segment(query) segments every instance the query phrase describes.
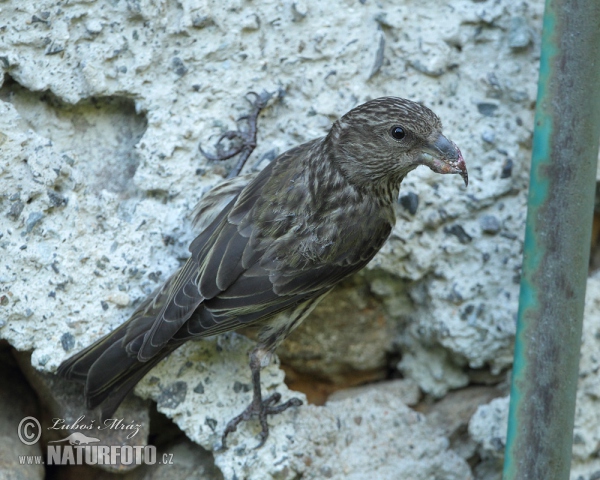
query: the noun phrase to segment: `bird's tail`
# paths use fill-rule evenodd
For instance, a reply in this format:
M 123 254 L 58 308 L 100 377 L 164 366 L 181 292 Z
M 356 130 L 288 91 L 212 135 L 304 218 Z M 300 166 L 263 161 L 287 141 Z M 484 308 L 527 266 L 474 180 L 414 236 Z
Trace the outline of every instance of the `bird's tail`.
M 125 347 L 125 338 L 130 336 L 132 326 L 142 331 L 147 330 L 151 327 L 153 319 L 147 317 L 148 325 L 139 325 L 141 319 L 137 318 L 134 326 L 130 324 L 131 320 L 125 323 L 112 332 L 65 361 L 59 367 L 57 374 L 67 379 L 84 384 L 87 408 L 93 409 L 101 405 L 101 415 L 102 419 L 110 418 L 114 412 L 126 396 L 151 368 L 179 346 L 179 344 L 168 345 L 155 356 L 145 362 L 139 361 L 136 353 Z M 140 335 L 137 340 L 142 341 L 144 335 Z

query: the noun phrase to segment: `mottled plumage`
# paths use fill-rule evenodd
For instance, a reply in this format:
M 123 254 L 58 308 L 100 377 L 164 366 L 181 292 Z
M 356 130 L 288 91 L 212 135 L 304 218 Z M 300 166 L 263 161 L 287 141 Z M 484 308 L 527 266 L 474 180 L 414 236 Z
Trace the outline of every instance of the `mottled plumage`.
M 265 416 L 278 410 L 260 399 L 260 386 L 256 397 L 257 362 L 264 363 L 276 347 L 336 283 L 364 267 L 384 244 L 395 222 L 393 205 L 397 198 L 401 181 L 408 172 L 422 164 L 439 173 L 460 173 L 466 181 L 466 168 L 459 150 L 441 134 L 441 124 L 437 116 L 427 108 L 407 100 L 389 97 L 373 100 L 353 109 L 334 124 L 326 137 L 313 140 L 283 153 L 257 175 L 234 178 L 210 192 L 195 212 L 204 228 L 190 246 L 191 257 L 158 291 L 137 308 L 130 320 L 110 334 L 63 363 L 59 369 L 61 375 L 84 383 L 88 408 L 103 404 L 103 416 L 110 415 L 136 383 L 159 361 L 185 341 L 256 325 L 263 326 L 252 362 L 255 399 L 252 406 L 226 430 L 225 435 L 234 430 L 238 422 L 257 415 L 263 425 L 263 441 L 267 434 Z

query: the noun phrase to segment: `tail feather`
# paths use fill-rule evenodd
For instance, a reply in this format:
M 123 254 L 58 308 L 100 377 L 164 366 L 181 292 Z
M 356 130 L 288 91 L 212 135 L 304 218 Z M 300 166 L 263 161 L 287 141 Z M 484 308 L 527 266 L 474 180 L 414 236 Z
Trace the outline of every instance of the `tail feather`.
M 129 321 L 125 323 L 106 336 L 97 341 L 61 363 L 57 371 L 58 375 L 70 380 L 85 384 L 88 376 L 89 371 L 93 365 L 111 345 L 121 343 L 121 341 L 126 334 Z
M 147 317 L 145 322 L 141 322 L 139 317 L 135 323 L 126 322 L 108 335 L 94 343 L 65 361 L 59 366 L 57 374 L 67 379 L 84 384 L 85 388 L 86 405 L 88 409 L 93 409 L 101 405 L 101 419 L 109 418 L 127 395 L 143 377 L 150 370 L 159 362 L 178 347 L 181 343 L 169 344 L 153 358 L 144 362 L 139 361 L 136 349 L 131 349 L 132 345 L 142 346 L 143 332 L 148 329 L 149 325 L 144 326 L 139 324 L 148 322 L 151 326 L 152 319 Z M 140 332 L 140 338 L 131 338 L 131 327 Z
M 124 349 L 118 349 L 117 353 L 121 354 L 119 359 L 115 359 L 113 355 L 111 355 L 105 359 L 101 358 L 102 362 L 98 362 L 91 368 L 86 387 L 86 394 L 87 407 L 92 410 L 101 404 L 101 416 L 102 420 L 110 418 L 127 395 L 144 376 L 158 363 L 180 345 L 170 346 L 148 361 L 142 362 L 124 355 Z M 121 370 L 118 374 L 111 376 L 111 372 L 101 377 L 106 378 L 107 382 L 102 384 L 102 378 L 95 375 L 99 371 L 107 371 L 107 365 L 114 365 L 114 360 L 126 362 L 130 362 L 126 370 Z M 105 360 L 110 360 L 110 364 L 105 362 Z

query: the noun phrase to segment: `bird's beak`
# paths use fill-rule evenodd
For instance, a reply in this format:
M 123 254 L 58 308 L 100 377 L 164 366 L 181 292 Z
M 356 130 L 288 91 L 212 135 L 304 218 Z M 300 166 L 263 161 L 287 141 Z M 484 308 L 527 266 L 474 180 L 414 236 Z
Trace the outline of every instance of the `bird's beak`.
M 460 174 L 463 179 L 466 187 L 468 184 L 468 175 L 466 165 L 459 149 L 456 145 L 441 134 L 437 133 L 430 140 L 423 148 L 423 152 L 432 156 L 422 159 L 422 163 L 430 168 L 434 172 L 442 174 Z

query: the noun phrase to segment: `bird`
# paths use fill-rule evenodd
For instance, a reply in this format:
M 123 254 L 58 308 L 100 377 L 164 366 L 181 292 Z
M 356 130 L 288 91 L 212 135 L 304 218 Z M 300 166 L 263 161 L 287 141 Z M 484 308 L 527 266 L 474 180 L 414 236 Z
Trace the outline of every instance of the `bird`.
M 259 448 L 269 436 L 268 416 L 302 404 L 296 397 L 282 403 L 279 392 L 263 399 L 260 384 L 260 370 L 269 363 L 275 350 L 337 283 L 364 268 L 384 244 L 396 222 L 394 205 L 397 201 L 402 180 L 421 164 L 440 174 L 459 174 L 468 186 L 467 168 L 460 149 L 442 133 L 442 124 L 438 116 L 424 105 L 399 97 L 380 97 L 358 105 L 334 122 L 326 135 L 294 147 L 278 156 L 258 173 L 233 176 L 207 193 L 194 211 L 201 232 L 189 245 L 190 257 L 165 283 L 137 307 L 130 319 L 105 336 L 62 363 L 57 372 L 60 376 L 83 384 L 88 409 L 100 407 L 102 418 L 109 418 L 128 393 L 156 364 L 185 342 L 231 331 L 258 331 L 258 340 L 249 357 L 253 388 L 253 399 L 244 411 L 226 424 L 221 439 L 222 448 L 226 448 L 227 437 L 244 421 L 258 419 L 261 426 Z M 256 118 L 268 97 L 256 95 L 249 133 L 256 135 Z M 245 155 L 256 145 L 255 138 L 247 142 Z M 220 138 L 232 139 L 237 135 L 229 131 Z M 220 156 L 230 158 L 233 151 L 225 152 Z

